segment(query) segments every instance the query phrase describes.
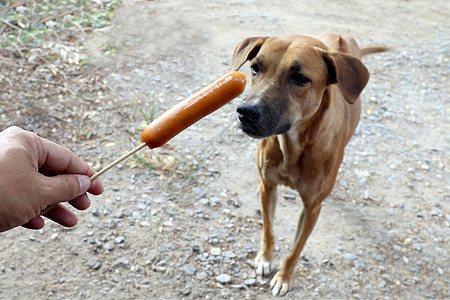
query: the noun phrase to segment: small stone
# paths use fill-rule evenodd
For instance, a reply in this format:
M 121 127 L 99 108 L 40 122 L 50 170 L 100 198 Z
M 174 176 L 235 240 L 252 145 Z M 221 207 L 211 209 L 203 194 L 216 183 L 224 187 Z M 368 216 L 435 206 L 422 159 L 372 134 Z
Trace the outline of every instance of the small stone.
M 430 168 L 431 167 L 427 164 L 422 164 L 421 167 L 422 170 L 429 170 Z
M 239 207 L 238 208 L 242 206 L 243 204 L 244 203 L 240 200 L 236 200 L 236 202 L 235 200 L 233 204 L 235 207 Z
M 53 240 L 56 240 L 58 237 L 58 233 L 54 233 L 53 235 L 52 233 L 51 240 L 55 241 Z
M 214 256 L 218 256 L 221 255 L 221 248 L 217 247 L 211 247 L 210 254 Z
M 200 272 L 196 274 L 196 278 L 199 280 L 204 281 L 202 280 L 207 280 L 208 276 L 205 272 Z
M 185 296 L 188 296 L 192 293 L 192 289 L 190 288 L 186 288 L 180 293 Z
M 233 258 L 237 257 L 237 255 L 232 251 L 225 251 L 223 254 L 224 257 Z
M 206 205 L 205 206 L 209 204 L 209 200 L 207 198 L 203 198 L 199 200 L 198 203 L 202 205 Z
M 245 285 L 248 286 L 252 286 L 256 284 L 256 279 L 252 278 L 248 279 L 247 278 L 244 282 Z
M 173 227 L 173 222 L 171 221 L 164 221 L 163 224 L 163 226 L 168 227 Z
M 114 217 L 119 218 L 123 218 L 124 216 L 124 215 L 123 211 L 117 211 L 114 213 Z
M 192 241 L 192 237 L 188 235 L 181 235 L 181 238 L 187 240 L 188 241 Z
M 101 268 L 102 266 L 101 262 L 97 262 L 96 260 L 92 260 L 88 262 L 88 265 L 90 269 L 97 270 Z
M 404 241 L 404 245 L 406 246 L 410 246 L 412 243 L 412 238 L 406 238 Z
M 349 263 L 353 263 L 356 259 L 357 261 L 357 256 L 353 254 L 349 253 L 346 253 L 345 255 L 344 253 L 344 257 Z
M 383 274 L 381 277 L 388 283 L 392 283 L 393 281 L 392 277 L 391 276 L 387 274 Z
M 210 205 L 211 207 L 215 207 L 219 205 L 218 204 L 220 203 L 220 198 L 216 197 L 211 197 L 210 200 Z
M 143 221 L 139 223 L 141 227 L 149 227 L 150 225 L 151 224 L 147 221 Z
M 384 262 L 385 260 L 385 258 L 384 257 L 380 255 L 376 255 L 375 257 L 375 261 L 376 260 L 379 262 Z
M 193 253 L 197 253 L 196 254 L 200 253 L 200 246 L 198 244 L 194 244 L 193 243 L 192 248 Z
M 191 276 L 195 275 L 196 271 L 196 270 L 191 264 L 187 264 L 183 267 L 183 271 L 188 275 L 192 275 Z
M 225 284 L 230 282 L 231 280 L 231 276 L 227 274 L 223 274 L 223 273 L 221 274 L 217 276 L 216 275 L 216 280 L 220 283 Z
M 125 242 L 125 238 L 122 236 L 120 236 L 114 239 L 114 240 L 116 244 L 120 244 Z
M 104 246 L 106 250 L 111 251 L 114 249 L 114 245 L 108 242 L 104 244 Z

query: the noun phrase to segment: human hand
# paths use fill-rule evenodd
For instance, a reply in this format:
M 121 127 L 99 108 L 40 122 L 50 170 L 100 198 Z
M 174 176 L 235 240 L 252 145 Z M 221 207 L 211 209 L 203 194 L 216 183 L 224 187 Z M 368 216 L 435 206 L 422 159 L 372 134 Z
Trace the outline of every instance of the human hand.
M 99 180 L 90 181 L 89 177 L 94 174 L 95 170 L 84 162 L 69 150 L 48 140 L 41 138 L 34 134 L 16 127 L 10 127 L 0 133 L 0 232 L 5 231 L 20 225 L 32 229 L 41 229 L 44 225 L 44 221 L 40 216 L 42 211 L 48 206 L 67 201 L 74 207 L 80 210 L 85 210 L 91 205 L 86 192 L 97 196 L 103 192 L 103 186 Z M 57 205 L 43 215 L 64 226 L 69 227 L 75 226 L 78 220 L 77 216 L 65 206 Z

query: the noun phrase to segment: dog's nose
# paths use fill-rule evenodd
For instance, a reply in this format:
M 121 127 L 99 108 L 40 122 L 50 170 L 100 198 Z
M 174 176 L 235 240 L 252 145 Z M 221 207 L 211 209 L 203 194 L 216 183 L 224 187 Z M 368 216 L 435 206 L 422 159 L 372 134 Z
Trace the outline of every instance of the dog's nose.
M 261 112 L 258 106 L 252 105 L 245 103 L 238 105 L 237 111 L 239 119 L 242 123 L 250 123 L 250 124 L 258 122 L 261 116 Z

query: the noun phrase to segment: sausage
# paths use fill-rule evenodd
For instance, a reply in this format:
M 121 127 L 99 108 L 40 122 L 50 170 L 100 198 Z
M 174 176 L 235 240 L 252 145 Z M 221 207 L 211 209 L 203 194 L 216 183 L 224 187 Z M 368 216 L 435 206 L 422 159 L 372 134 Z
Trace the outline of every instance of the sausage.
M 162 146 L 175 136 L 185 129 L 209 114 L 213 112 L 241 94 L 244 90 L 246 85 L 246 76 L 239 72 L 234 71 L 225 74 L 207 86 L 174 106 L 165 112 L 146 127 L 142 134 L 142 141 L 151 149 Z

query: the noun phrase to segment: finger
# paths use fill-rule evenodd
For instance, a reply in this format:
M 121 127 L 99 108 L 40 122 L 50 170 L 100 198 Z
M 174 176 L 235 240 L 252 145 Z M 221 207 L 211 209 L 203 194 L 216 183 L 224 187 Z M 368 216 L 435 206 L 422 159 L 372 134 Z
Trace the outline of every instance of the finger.
M 26 223 L 22 225 L 24 227 L 30 229 L 35 229 L 35 230 L 43 228 L 45 224 L 44 220 L 39 216 L 37 216 L 30 220 Z
M 48 140 L 40 138 L 39 140 L 40 142 L 38 149 L 38 161 L 39 169 L 43 168 L 43 169 L 47 170 L 61 173 L 84 174 L 90 176 L 94 174 L 95 170 L 73 153 L 73 152 L 66 148 Z
M 78 197 L 68 202 L 75 208 L 79 210 L 85 210 L 90 207 L 91 202 L 87 194 L 84 194 Z
M 91 194 L 95 195 L 99 195 L 103 193 L 104 192 L 104 188 L 100 180 L 98 179 L 97 179 L 93 181 L 92 182 L 91 186 L 88 191 Z
M 41 192 L 46 206 L 54 204 L 61 202 L 70 201 L 87 192 L 91 187 L 91 182 L 88 176 L 82 175 L 78 175 L 66 174 L 51 177 L 41 176 Z
M 58 204 L 60 205 L 57 205 L 52 209 L 44 214 L 44 216 L 61 225 L 67 227 L 72 227 L 76 225 L 78 221 L 78 219 L 76 215 L 67 208 L 62 205 Z

